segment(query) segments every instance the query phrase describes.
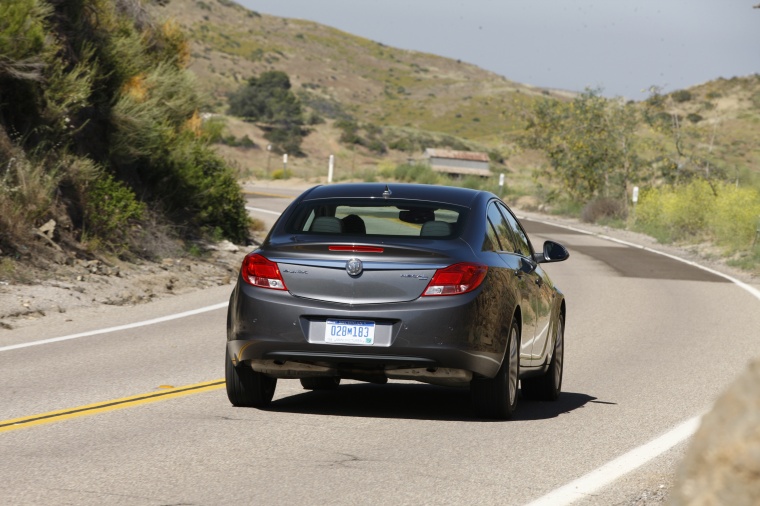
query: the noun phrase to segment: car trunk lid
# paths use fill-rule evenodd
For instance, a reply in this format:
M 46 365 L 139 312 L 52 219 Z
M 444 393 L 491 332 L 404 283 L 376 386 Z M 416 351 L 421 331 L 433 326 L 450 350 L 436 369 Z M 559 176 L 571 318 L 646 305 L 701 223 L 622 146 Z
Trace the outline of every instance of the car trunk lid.
M 324 301 L 347 304 L 374 304 L 412 301 L 420 296 L 437 270 L 450 264 L 452 260 L 445 253 L 427 248 L 386 245 L 320 243 L 316 244 L 296 244 L 285 248 L 279 247 L 276 258 L 268 257 L 277 263 L 288 290 L 295 296 Z

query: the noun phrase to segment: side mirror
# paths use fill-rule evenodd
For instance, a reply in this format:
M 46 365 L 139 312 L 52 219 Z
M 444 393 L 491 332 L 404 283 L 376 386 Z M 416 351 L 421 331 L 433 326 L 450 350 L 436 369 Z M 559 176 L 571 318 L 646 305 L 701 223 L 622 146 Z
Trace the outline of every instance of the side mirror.
M 569 256 L 569 251 L 562 245 L 553 241 L 546 241 L 543 246 L 543 252 L 534 255 L 534 260 L 538 263 L 547 263 L 565 261 Z

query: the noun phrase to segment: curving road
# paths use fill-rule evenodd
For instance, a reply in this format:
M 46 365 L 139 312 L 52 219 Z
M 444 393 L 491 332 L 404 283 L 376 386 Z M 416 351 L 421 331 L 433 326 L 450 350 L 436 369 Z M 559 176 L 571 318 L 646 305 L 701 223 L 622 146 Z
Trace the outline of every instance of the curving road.
M 222 387 L 226 301 L 232 285 L 134 307 L 110 307 L 47 317 L 40 325 L 0 333 L 0 495 L 4 504 L 113 504 L 118 505 L 221 504 L 236 500 L 244 504 L 523 504 L 542 499 L 548 504 L 628 504 L 644 492 L 656 492 L 661 484 L 667 484 L 686 443 L 680 442 L 690 431 L 677 431 L 666 452 L 648 450 L 651 460 L 600 489 L 606 478 L 594 472 L 623 456 L 701 414 L 753 356 L 759 355 L 760 299 L 722 277 L 660 255 L 539 222 L 525 222 L 534 244 L 550 237 L 564 243 L 571 250 L 571 260 L 546 267 L 568 299 L 564 393 L 557 403 L 522 402 L 515 419 L 506 423 L 473 419 L 467 391 L 401 382 L 380 386 L 349 382 L 334 392 L 306 392 L 297 380 L 280 381 L 271 410 L 231 408 Z M 250 211 L 270 224 L 289 200 L 264 190 L 248 196 Z M 199 308 L 203 311 L 168 320 L 161 318 Z

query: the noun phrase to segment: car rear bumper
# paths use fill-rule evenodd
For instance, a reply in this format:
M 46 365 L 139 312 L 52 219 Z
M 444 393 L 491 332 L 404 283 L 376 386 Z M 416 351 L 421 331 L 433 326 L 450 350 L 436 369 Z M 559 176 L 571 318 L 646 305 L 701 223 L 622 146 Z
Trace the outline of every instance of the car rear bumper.
M 506 333 L 499 324 L 484 323 L 505 320 L 509 324 L 511 313 L 502 319 L 483 314 L 484 310 L 492 311 L 497 309 L 483 300 L 484 295 L 477 291 L 463 295 L 422 298 L 411 302 L 392 304 L 353 305 L 329 303 L 294 297 L 286 292 L 260 289 L 239 283 L 231 297 L 228 324 L 228 352 L 234 363 L 249 362 L 259 371 L 280 377 L 302 377 L 310 373 L 296 370 L 303 364 L 322 368 L 314 374 L 332 374 L 336 371 L 343 376 L 359 373 L 383 374 L 387 377 L 424 375 L 421 371 L 432 374 L 461 376 L 457 371 L 466 371 L 489 377 L 495 376 L 504 355 Z M 374 345 L 328 344 L 324 342 L 325 321 L 329 318 L 376 322 L 376 336 Z

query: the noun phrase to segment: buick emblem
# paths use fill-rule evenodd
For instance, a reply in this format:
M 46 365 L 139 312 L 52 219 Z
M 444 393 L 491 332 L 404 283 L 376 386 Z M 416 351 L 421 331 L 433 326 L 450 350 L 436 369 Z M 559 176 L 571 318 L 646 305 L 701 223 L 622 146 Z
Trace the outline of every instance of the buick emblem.
M 363 265 L 361 260 L 357 258 L 353 258 L 348 260 L 346 264 L 346 270 L 349 275 L 353 277 L 359 276 L 363 270 Z

